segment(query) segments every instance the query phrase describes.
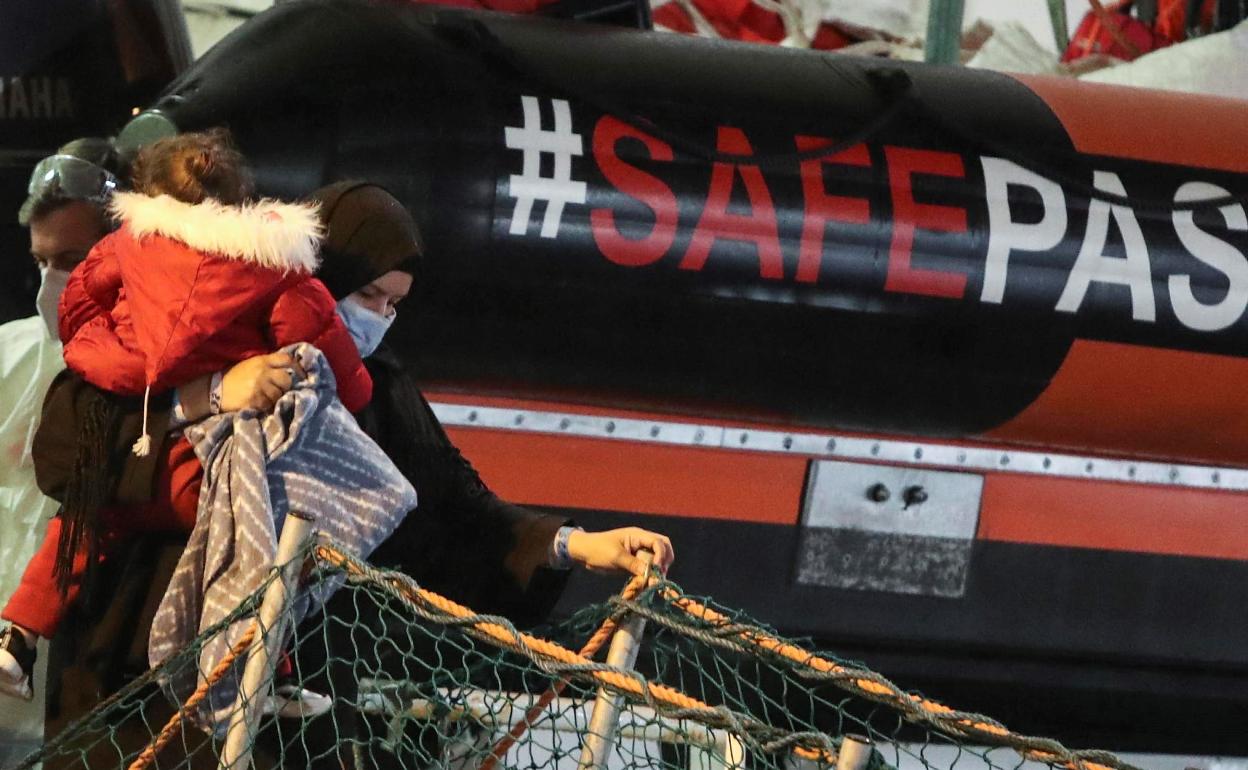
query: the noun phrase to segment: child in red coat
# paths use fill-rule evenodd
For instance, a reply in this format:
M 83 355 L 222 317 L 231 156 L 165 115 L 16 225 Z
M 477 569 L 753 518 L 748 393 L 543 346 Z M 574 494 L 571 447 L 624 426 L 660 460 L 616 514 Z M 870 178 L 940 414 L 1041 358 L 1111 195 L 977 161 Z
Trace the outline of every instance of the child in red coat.
M 122 226 L 99 242 L 71 276 L 60 303 L 59 326 L 67 366 L 95 386 L 119 395 L 145 395 L 144 434 L 133 448 L 140 456 L 150 451 L 146 414 L 148 397 L 292 343 L 309 341 L 323 352 L 334 373 L 341 402 L 355 412 L 371 400 L 372 381 L 326 287 L 311 275 L 317 267 L 321 228 L 315 205 L 252 199 L 250 172 L 223 132 L 207 132 L 162 139 L 141 152 L 134 163 L 132 193 L 116 193 L 111 208 Z M 125 524 L 112 510 L 88 527 L 55 520 L 3 614 L 29 643 L 33 635 L 52 636 L 72 597 L 88 560 L 89 535 L 104 544 L 114 544 Z M 157 489 L 158 504 L 132 516 L 144 528 L 185 528 L 194 525 L 196 494 L 167 495 Z M 30 655 L 12 654 L 16 631 L 9 629 L 7 646 L 0 646 L 0 691 L 29 697 Z M 182 478 L 203 473 L 183 438 L 174 448 L 165 477 Z M 55 565 L 71 562 L 69 591 L 59 591 L 51 573 Z
M 99 242 L 72 275 L 60 303 L 59 327 L 67 365 L 97 387 L 126 396 L 162 391 L 288 344 L 307 341 L 322 349 L 334 372 L 341 400 L 350 411 L 358 411 L 371 399 L 371 381 L 355 346 L 336 312 L 333 297 L 313 274 L 317 266 L 321 228 L 314 205 L 263 200 L 252 202 L 249 174 L 239 154 L 228 146 L 220 133 L 187 134 L 163 140 L 142 151 L 134 163 L 134 193 L 115 193 L 112 208 L 122 227 Z

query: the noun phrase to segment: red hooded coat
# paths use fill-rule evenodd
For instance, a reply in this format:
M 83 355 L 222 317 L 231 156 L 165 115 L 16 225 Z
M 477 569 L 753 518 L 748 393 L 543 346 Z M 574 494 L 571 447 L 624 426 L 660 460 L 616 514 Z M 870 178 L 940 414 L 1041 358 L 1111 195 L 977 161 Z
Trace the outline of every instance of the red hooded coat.
M 141 395 L 148 386 L 156 393 L 295 342 L 309 342 L 322 350 L 334 372 L 341 401 L 351 412 L 361 409 L 371 398 L 372 382 L 325 286 L 311 275 L 316 270 L 321 228 L 315 206 L 266 200 L 232 207 L 211 200 L 191 205 L 166 196 L 151 197 L 132 193 L 117 193 L 111 206 L 122 227 L 100 241 L 73 272 L 59 304 L 59 329 L 67 365 L 93 385 L 117 394 Z

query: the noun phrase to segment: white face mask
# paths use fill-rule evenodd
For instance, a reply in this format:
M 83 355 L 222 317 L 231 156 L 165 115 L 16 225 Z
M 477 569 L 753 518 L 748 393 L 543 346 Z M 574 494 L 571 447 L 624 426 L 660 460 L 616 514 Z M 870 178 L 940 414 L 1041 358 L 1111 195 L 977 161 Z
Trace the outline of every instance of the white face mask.
M 365 307 L 349 295 L 337 303 L 337 310 L 344 323 L 362 358 L 366 358 L 374 352 L 396 317 L 394 311 L 388 316 L 383 316 Z
M 40 285 L 36 298 L 36 306 L 37 312 L 46 325 L 50 335 L 54 339 L 59 339 L 58 324 L 58 307 L 60 299 L 70 277 L 70 272 L 44 265 L 40 267 L 41 279 Z

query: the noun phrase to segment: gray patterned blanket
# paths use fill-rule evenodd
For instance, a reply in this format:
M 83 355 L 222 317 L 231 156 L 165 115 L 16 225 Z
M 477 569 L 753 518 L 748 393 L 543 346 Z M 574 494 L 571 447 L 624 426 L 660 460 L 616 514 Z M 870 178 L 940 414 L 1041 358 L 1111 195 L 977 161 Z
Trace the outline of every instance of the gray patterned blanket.
M 288 509 L 313 518 L 315 528 L 361 556 L 367 556 L 416 505 L 416 491 L 376 444 L 361 429 L 337 397 L 332 371 L 318 349 L 306 343 L 286 348 L 297 355 L 309 375 L 281 398 L 272 413 L 245 411 L 217 415 L 187 428 L 185 432 L 204 468 L 196 524 L 153 621 L 149 643 L 149 661 L 153 667 L 185 646 L 203 631 L 225 619 L 264 580 L 273 566 L 281 524 Z M 249 619 L 243 619 L 208 641 L 199 655 L 198 678 L 192 669 L 165 682 L 181 702 L 245 631 Z M 215 688 L 195 721 L 208 728 L 220 725 L 234 699 L 240 665 Z M 320 607 L 335 587 L 323 584 L 315 594 L 296 597 L 294 623 Z

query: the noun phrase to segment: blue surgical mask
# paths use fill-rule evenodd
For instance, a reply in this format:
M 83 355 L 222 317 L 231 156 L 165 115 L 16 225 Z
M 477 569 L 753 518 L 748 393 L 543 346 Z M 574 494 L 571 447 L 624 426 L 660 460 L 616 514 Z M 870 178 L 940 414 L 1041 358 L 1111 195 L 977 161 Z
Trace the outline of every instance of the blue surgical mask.
M 362 359 L 371 355 L 377 348 L 396 317 L 393 310 L 389 316 L 383 316 L 365 307 L 349 295 L 337 303 L 337 311 L 347 329 L 359 352 Z

